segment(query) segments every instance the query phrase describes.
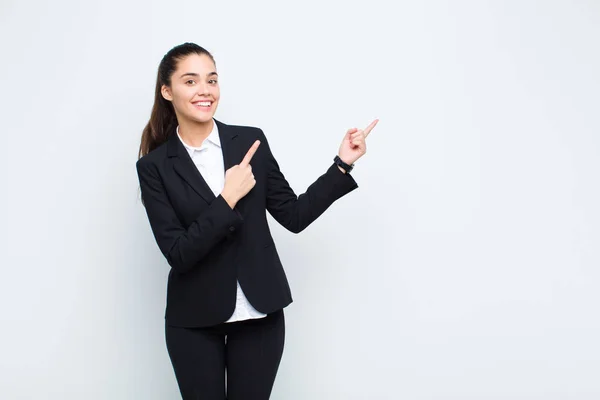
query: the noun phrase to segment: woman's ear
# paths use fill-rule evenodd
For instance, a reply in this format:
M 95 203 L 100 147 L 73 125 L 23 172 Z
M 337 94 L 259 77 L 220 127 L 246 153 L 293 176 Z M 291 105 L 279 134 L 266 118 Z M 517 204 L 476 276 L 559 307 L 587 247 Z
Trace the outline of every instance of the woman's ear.
M 173 99 L 168 86 L 164 85 L 162 85 L 161 90 L 162 97 L 169 101 L 172 101 Z

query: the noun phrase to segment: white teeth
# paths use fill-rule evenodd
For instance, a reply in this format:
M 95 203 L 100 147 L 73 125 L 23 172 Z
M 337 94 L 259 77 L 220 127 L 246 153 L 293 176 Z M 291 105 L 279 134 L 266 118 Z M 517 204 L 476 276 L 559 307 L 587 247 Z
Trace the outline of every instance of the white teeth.
M 202 106 L 209 107 L 211 106 L 211 102 L 199 102 L 195 104 L 198 104 L 196 105 Z

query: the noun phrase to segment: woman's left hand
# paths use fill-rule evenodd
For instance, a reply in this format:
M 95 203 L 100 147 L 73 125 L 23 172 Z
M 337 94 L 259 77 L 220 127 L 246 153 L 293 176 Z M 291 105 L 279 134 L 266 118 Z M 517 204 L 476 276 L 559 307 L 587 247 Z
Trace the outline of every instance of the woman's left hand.
M 366 138 L 374 127 L 378 124 L 378 119 L 375 119 L 368 127 L 363 130 L 354 128 L 348 130 L 340 146 L 338 154 L 342 161 L 349 165 L 353 164 L 366 153 Z

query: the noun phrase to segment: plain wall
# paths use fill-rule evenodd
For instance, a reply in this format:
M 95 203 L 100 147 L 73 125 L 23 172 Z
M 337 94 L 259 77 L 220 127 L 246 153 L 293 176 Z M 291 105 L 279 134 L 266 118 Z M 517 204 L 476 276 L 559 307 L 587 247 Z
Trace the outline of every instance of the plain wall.
M 600 249 L 600 135 L 600 3 L 593 1 L 526 1 L 212 2 L 184 1 L 20 2 L 3 0 L 0 7 L 2 154 L 0 321 L 0 399 L 175 400 L 179 395 L 164 343 L 164 307 L 168 266 L 156 246 L 139 197 L 135 163 L 142 128 L 149 118 L 158 64 L 170 47 L 191 40 L 211 50 L 217 61 L 223 97 L 216 117 L 226 123 L 259 126 L 264 130 L 285 175 L 299 194 L 330 165 L 347 128 L 364 127 L 375 117 L 381 121 L 368 140 L 368 152 L 352 173 L 361 187 L 337 203 L 301 235 L 290 234 L 269 220 L 296 299 L 286 310 L 286 347 L 272 399 L 400 399 L 413 400 L 600 399 Z

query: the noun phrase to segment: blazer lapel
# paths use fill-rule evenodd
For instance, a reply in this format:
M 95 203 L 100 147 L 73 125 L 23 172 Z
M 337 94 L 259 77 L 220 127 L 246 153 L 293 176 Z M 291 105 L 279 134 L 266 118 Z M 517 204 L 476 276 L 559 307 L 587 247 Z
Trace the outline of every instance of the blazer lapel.
M 210 204 L 215 198 L 214 194 L 202 176 L 175 132 L 172 132 L 169 138 L 167 154 L 169 158 L 173 158 L 173 163 L 175 171 L 206 201 Z
M 216 197 L 202 176 L 175 132 L 173 131 L 169 138 L 168 147 L 168 157 L 173 158 L 173 163 L 175 171 L 206 201 L 210 204 Z M 223 154 L 224 167 L 224 171 L 241 162 L 243 155 L 235 140 L 237 134 L 233 128 L 219 121 L 214 120 L 217 125 Z
M 215 120 L 218 130 L 223 153 L 224 169 L 226 171 L 233 166 L 240 163 L 242 161 L 243 155 L 241 155 L 241 150 L 234 139 L 238 136 L 234 128 L 219 121 Z

